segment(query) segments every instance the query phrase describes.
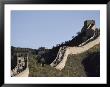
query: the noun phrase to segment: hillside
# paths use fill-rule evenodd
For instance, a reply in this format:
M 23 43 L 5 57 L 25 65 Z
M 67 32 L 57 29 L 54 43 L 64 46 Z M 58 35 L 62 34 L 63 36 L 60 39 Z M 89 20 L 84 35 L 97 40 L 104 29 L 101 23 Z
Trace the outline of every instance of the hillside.
M 66 77 L 70 76 L 71 78 L 71 76 L 75 77 L 80 76 L 78 77 L 95 76 L 100 76 L 100 71 L 99 73 L 100 69 L 100 45 L 98 44 L 87 51 L 83 53 L 76 55 L 69 55 L 68 57 L 68 61 L 67 59 L 66 65 L 62 71 L 60 71 L 54 68 L 49 65 L 44 65 L 44 67 L 42 67 L 40 63 L 38 63 L 34 55 L 33 57 L 29 59 L 29 68 L 30 74 L 29 72 L 29 77 L 56 77 L 56 76 L 60 77 L 64 76 Z

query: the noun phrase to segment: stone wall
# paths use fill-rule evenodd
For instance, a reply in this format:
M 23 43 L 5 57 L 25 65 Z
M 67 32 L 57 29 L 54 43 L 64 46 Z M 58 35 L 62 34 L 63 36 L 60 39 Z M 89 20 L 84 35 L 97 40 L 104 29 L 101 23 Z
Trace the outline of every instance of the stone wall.
M 11 75 L 12 77 L 15 76 L 24 70 L 28 67 L 28 60 L 29 54 L 25 53 L 17 53 L 13 55 L 16 55 L 16 61 L 17 61 L 15 66 L 12 70 L 11 68 Z

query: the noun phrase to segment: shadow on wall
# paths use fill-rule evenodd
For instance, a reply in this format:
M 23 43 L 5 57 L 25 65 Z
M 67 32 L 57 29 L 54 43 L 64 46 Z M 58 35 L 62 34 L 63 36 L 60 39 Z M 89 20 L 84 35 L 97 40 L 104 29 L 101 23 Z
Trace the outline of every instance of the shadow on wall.
M 100 77 L 100 52 L 95 53 L 91 54 L 82 61 L 82 63 L 84 66 L 87 76 L 92 77 Z

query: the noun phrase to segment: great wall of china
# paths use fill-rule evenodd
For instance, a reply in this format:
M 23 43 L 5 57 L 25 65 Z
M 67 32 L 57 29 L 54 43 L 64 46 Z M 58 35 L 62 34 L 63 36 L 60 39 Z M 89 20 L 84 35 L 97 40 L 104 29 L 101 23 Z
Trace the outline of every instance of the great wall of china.
M 11 70 L 11 77 L 28 77 L 29 75 L 29 70 L 28 63 L 28 59 L 29 55 L 26 53 L 22 54 L 24 53 L 17 53 L 15 54 L 17 58 L 17 64 L 15 68 Z
M 63 54 L 61 51 L 61 49 L 60 49 L 58 54 L 60 55 L 57 57 L 56 58 L 50 65 L 53 67 L 54 67 L 59 70 L 62 70 L 64 67 L 66 63 L 68 55 L 73 54 L 77 54 L 82 53 L 86 51 L 96 45 L 100 43 L 100 39 L 99 41 L 100 37 L 99 37 L 94 40 L 90 42 L 83 46 L 79 47 L 67 47 L 66 46 L 65 51 Z M 61 61 L 60 62 L 60 60 L 61 60 Z
M 67 47 L 69 46 L 60 47 L 59 51 L 58 52 L 57 56 L 54 61 L 49 65 L 53 67 L 54 67 L 59 70 L 62 70 L 64 67 L 66 63 L 68 55 L 73 54 L 77 54 L 82 53 L 86 51 L 96 45 L 100 43 L 100 39 L 99 41 L 100 37 L 99 35 L 98 38 L 95 32 L 94 32 L 93 36 L 84 42 L 80 44 L 76 47 Z M 95 31 L 96 28 L 94 23 L 92 26 L 91 22 L 88 27 L 87 28 L 87 29 L 91 29 Z
M 96 37 L 96 36 L 95 32 L 94 35 L 90 38 L 84 42 L 78 45 L 79 46 L 75 46 L 71 47 L 67 46 L 60 47 L 56 57 L 54 61 L 50 64 L 50 66 L 55 68 L 59 70 L 62 70 L 65 66 L 66 63 L 68 59 L 68 55 L 73 54 L 79 54 L 84 52 L 96 45 L 99 44 L 100 44 L 100 35 Z M 26 65 L 25 69 L 20 72 L 18 72 L 16 71 L 20 69 L 17 68 L 23 67 L 24 59 L 23 62 L 21 57 L 20 59 L 22 62 L 22 66 L 20 61 L 17 66 L 11 71 L 11 76 L 14 77 L 12 76 L 17 77 L 28 77 L 29 75 L 28 60 L 28 55 L 27 58 L 26 60 L 27 60 L 25 64 L 26 64 L 25 67 Z M 91 29 L 95 31 L 96 27 L 95 28 L 95 24 L 91 24 L 91 22 L 88 27 L 85 29 Z M 15 71 L 15 75 L 14 73 Z

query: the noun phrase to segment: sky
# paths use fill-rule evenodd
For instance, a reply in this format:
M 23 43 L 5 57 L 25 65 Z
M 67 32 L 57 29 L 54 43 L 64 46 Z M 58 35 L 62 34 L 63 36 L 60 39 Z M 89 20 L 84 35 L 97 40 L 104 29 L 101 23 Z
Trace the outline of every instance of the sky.
M 76 33 L 80 31 L 84 24 L 84 21 L 87 20 L 95 20 L 96 24 L 96 27 L 99 28 L 100 26 L 100 11 L 96 10 L 90 10 L 92 11 L 86 10 L 77 11 L 73 10 L 38 10 L 15 10 L 11 11 L 11 46 L 27 48 L 39 49 L 37 48 L 41 47 L 52 48 L 52 47 L 57 45 L 55 44 L 59 44 L 61 43 L 72 39 L 72 36 L 76 36 Z

